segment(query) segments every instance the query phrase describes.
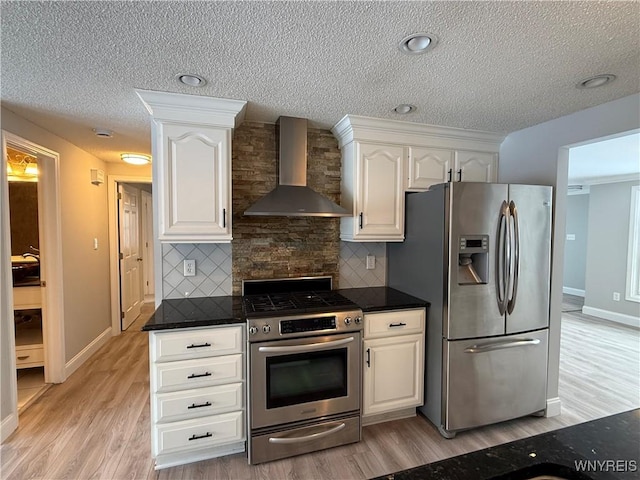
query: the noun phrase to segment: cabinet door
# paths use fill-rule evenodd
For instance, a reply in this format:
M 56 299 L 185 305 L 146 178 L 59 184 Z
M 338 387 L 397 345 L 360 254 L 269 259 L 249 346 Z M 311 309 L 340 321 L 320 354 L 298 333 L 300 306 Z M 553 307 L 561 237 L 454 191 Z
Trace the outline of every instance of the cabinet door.
M 408 180 L 407 189 L 413 191 L 418 191 L 425 190 L 432 185 L 449 181 L 453 166 L 454 154 L 453 150 L 431 148 L 419 147 L 410 147 L 408 158 Z
M 488 183 L 497 181 L 497 159 L 496 154 L 484 152 L 460 151 L 456 151 L 455 158 L 454 176 L 453 181 L 480 182 L 486 182 Z
M 364 368 L 363 416 L 383 413 L 423 405 L 424 363 L 424 334 L 418 334 L 377 339 L 364 341 Z
M 354 240 L 389 241 L 402 241 L 404 237 L 404 203 L 403 180 L 403 162 L 404 148 L 399 146 L 390 146 L 360 143 L 358 147 L 358 163 L 359 169 L 356 206 L 357 215 Z
M 159 198 L 161 217 L 159 234 L 160 240 L 178 242 L 227 242 L 231 241 L 230 158 L 231 129 L 165 123 L 160 126 L 160 136 L 162 144 L 158 146 L 158 171 L 160 178 Z

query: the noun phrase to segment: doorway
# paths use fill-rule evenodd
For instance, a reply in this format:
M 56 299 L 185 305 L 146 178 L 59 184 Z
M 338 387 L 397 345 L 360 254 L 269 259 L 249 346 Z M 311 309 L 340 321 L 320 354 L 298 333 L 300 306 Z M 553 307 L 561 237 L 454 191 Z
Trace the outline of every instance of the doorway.
M 2 374 L 11 381 L 3 384 L 3 389 L 7 388 L 11 413 L 5 426 L 3 421 L 3 435 L 17 427 L 18 401 L 21 409 L 25 408 L 41 390 L 41 385 L 63 382 L 65 378 L 62 281 L 62 255 L 60 239 L 60 205 L 58 191 L 59 154 L 8 132 L 2 130 L 2 149 L 6 164 L 2 170 L 0 189 L 2 199 L 3 265 L 10 259 L 2 284 L 3 312 L 2 332 L 7 334 L 3 343 L 3 362 Z M 30 385 L 20 390 L 30 390 L 18 396 L 18 378 L 28 377 Z M 26 370 L 33 370 L 34 375 L 26 375 Z
M 153 281 L 147 280 L 154 277 L 152 194 L 151 178 L 127 176 L 109 175 L 108 180 L 108 198 L 110 234 L 112 328 L 113 335 L 118 335 L 129 328 L 139 316 L 144 304 L 155 301 Z
M 563 305 L 563 310 L 572 307 L 594 317 L 639 327 L 638 312 L 638 302 L 628 292 L 633 266 L 638 264 L 632 257 L 634 240 L 629 236 L 633 228 L 630 216 L 630 207 L 632 203 L 632 191 L 640 182 L 640 167 L 638 160 L 640 145 L 640 133 L 629 132 L 611 137 L 596 140 L 569 148 L 568 181 L 566 204 L 566 228 L 563 285 L 564 303 L 577 305 Z

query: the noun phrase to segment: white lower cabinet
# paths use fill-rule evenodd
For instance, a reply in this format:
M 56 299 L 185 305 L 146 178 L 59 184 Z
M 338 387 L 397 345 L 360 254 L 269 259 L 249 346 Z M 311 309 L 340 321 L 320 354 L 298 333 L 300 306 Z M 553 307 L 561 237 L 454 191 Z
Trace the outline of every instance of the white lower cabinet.
M 245 451 L 245 419 L 246 413 L 243 326 L 231 326 L 150 332 L 150 376 L 152 453 L 158 469 Z
M 423 404 L 425 327 L 425 308 L 418 309 L 399 310 L 376 313 L 366 313 L 364 317 L 363 425 L 416 414 L 414 408 Z

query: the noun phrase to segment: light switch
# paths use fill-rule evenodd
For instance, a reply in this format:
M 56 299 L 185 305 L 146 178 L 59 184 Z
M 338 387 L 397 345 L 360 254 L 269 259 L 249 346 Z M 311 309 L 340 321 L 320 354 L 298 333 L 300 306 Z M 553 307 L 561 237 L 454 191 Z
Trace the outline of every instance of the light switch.
M 97 237 L 93 239 L 93 248 L 94 250 L 98 250 L 98 239 Z

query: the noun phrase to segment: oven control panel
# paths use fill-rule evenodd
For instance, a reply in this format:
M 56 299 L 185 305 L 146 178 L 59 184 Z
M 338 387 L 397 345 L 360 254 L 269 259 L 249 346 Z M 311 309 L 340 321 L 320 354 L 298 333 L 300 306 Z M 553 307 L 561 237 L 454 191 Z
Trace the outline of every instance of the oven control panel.
M 362 330 L 362 311 L 349 311 L 318 314 L 309 314 L 253 319 L 248 319 L 248 338 L 249 342 L 308 336 L 316 334 L 338 333 Z

